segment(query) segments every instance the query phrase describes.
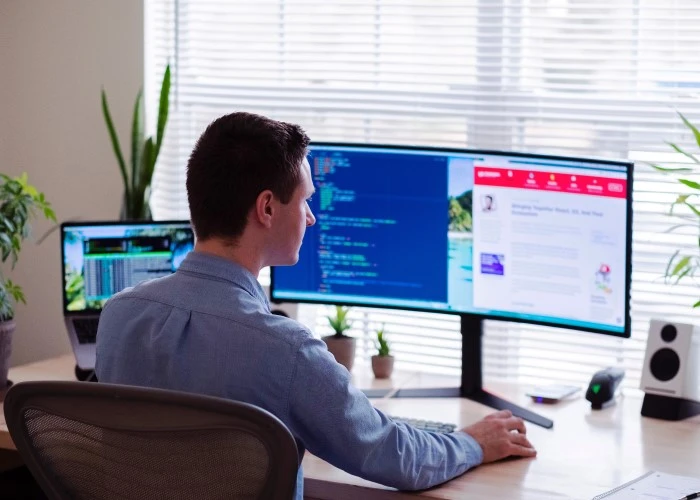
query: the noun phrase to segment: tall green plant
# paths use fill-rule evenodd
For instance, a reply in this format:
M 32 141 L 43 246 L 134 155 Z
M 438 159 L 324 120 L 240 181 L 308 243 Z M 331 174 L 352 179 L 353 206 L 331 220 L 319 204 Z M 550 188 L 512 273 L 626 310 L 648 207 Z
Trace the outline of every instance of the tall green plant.
M 171 79 L 170 68 L 167 64 L 164 74 L 160 90 L 156 135 L 155 139 L 151 136 L 145 137 L 142 89 L 138 91 L 133 112 L 131 136 L 131 156 L 128 170 L 113 122 L 104 88 L 101 93 L 102 99 L 102 109 L 104 118 L 120 170 L 124 186 L 124 192 L 121 219 L 138 220 L 151 220 L 150 203 L 149 205 L 152 177 L 163 140 L 168 116 Z
M 350 329 L 353 324 L 347 320 L 347 315 L 350 310 L 350 307 L 339 306 L 335 306 L 335 315 L 327 316 L 330 325 L 334 332 L 334 337 L 341 338 L 349 337 L 344 332 Z
M 697 285 L 700 274 L 700 205 L 698 201 L 700 197 L 700 156 L 683 148 L 672 142 L 667 142 L 671 148 L 685 157 L 690 161 L 690 166 L 682 168 L 668 168 L 655 164 L 651 164 L 655 169 L 676 176 L 679 183 L 684 186 L 686 192 L 679 194 L 670 207 L 670 214 L 680 218 L 683 222 L 672 226 L 671 231 L 690 227 L 698 230 L 698 247 L 688 253 L 677 249 L 669 259 L 666 270 L 666 277 L 674 283 L 684 280 L 693 280 Z M 683 123 L 691 132 L 699 149 L 700 147 L 700 130 L 695 126 L 682 114 L 678 113 Z M 691 213 L 682 215 L 674 214 L 674 209 L 679 206 L 686 208 Z M 700 299 L 693 304 L 693 308 L 700 308 Z
M 31 234 L 30 220 L 39 211 L 48 220 L 56 222 L 55 214 L 50 204 L 45 198 L 44 194 L 28 183 L 28 177 L 25 172 L 22 176 L 12 178 L 4 174 L 0 174 L 0 256 L 3 263 L 10 259 L 11 268 L 15 268 L 22 246 L 22 242 Z M 6 321 L 14 318 L 14 309 L 16 302 L 26 303 L 23 289 L 0 273 L 0 321 Z

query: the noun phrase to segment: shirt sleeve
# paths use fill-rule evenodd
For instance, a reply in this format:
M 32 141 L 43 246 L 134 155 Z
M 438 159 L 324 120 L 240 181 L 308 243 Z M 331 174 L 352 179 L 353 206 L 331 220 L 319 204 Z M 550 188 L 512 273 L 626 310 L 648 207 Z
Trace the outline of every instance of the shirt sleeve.
M 454 478 L 482 462 L 483 452 L 479 444 L 469 435 L 463 432 L 444 434 L 425 431 L 393 421 L 374 407 L 363 393 L 352 385 L 349 372 L 335 360 L 321 340 L 309 338 L 299 346 L 289 400 L 289 420 L 293 427 L 292 431 L 312 454 L 354 475 L 382 484 L 404 490 L 416 490 L 428 488 Z

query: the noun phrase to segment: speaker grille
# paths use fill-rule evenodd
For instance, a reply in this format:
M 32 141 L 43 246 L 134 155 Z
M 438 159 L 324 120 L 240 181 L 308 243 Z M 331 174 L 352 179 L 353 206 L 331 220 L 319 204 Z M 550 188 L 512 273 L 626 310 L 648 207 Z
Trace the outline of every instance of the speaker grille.
M 661 337 L 663 341 L 669 343 L 675 340 L 677 335 L 677 331 L 676 327 L 672 324 L 667 324 L 662 328 L 661 333 Z
M 663 348 L 656 352 L 652 357 L 650 363 L 650 371 L 655 378 L 661 381 L 668 381 L 675 377 L 678 373 L 680 368 L 680 359 L 676 352 L 669 348 Z

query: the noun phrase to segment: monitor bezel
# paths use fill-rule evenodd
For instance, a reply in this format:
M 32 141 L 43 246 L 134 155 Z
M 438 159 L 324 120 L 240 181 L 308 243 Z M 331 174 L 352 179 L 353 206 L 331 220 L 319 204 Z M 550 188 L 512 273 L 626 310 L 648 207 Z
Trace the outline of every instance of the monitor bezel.
M 473 317 L 488 320 L 538 325 L 564 329 L 597 333 L 622 338 L 631 338 L 631 285 L 632 263 L 632 235 L 633 217 L 632 202 L 634 162 L 589 156 L 571 156 L 495 150 L 394 144 L 369 144 L 365 143 L 312 141 L 309 147 L 326 147 L 376 149 L 383 149 L 399 151 L 420 151 L 483 155 L 495 155 L 556 161 L 575 161 L 622 167 L 626 169 L 627 185 L 626 208 L 627 214 L 626 225 L 625 312 L 625 324 L 623 332 L 619 332 L 592 327 L 566 325 L 552 321 L 547 321 L 509 317 L 493 314 L 470 312 L 462 312 L 453 310 L 389 305 L 380 305 L 369 303 L 313 299 L 275 299 L 275 266 L 270 266 L 270 300 L 274 303 L 296 303 L 303 304 L 336 305 L 382 309 L 400 310 Z
M 130 226 L 177 225 L 188 225 L 193 234 L 194 239 L 194 232 L 191 226 L 190 220 L 121 220 L 96 220 L 92 221 L 67 221 L 60 224 L 60 228 L 59 235 L 60 239 L 61 255 L 61 297 L 63 314 L 67 316 L 79 316 L 84 315 L 89 316 L 93 316 L 100 313 L 102 309 L 91 308 L 80 311 L 72 311 L 68 310 L 65 289 L 66 284 L 65 277 L 65 257 L 64 236 L 66 228 L 93 226 Z

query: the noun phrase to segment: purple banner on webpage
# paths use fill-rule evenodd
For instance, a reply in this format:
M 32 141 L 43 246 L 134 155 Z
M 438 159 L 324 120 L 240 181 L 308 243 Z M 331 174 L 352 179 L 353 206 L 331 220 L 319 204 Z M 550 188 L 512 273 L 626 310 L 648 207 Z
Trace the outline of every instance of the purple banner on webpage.
M 497 254 L 481 253 L 481 274 L 504 275 L 504 269 L 503 265 L 504 257 L 502 254 Z

